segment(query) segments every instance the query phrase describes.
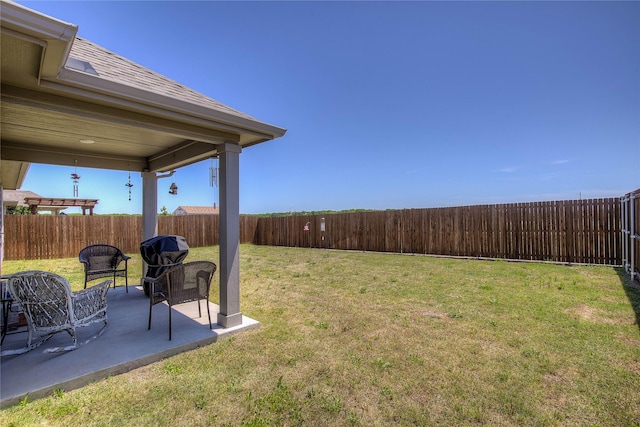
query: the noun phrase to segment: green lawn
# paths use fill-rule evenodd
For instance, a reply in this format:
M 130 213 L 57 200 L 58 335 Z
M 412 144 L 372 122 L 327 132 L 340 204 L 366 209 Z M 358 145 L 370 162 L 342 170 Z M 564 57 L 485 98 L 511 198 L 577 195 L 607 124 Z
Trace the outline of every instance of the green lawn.
M 61 390 L 51 396 L 0 411 L 0 425 L 124 425 L 139 426 L 174 425 L 267 426 L 277 425 L 342 426 L 424 425 L 601 426 L 640 426 L 640 288 L 629 283 L 621 269 L 599 266 L 567 266 L 514 262 L 467 260 L 402 255 L 243 245 L 241 249 L 241 307 L 244 314 L 262 322 L 260 327 L 199 349 L 68 392 Z M 60 273 L 73 280 L 75 289 L 82 285 L 82 269 L 76 258 L 60 260 L 5 262 L 3 274 L 26 269 L 44 269 Z M 218 259 L 218 247 L 191 249 L 187 260 Z M 133 254 L 130 278 L 135 283 L 140 272 L 140 256 Z

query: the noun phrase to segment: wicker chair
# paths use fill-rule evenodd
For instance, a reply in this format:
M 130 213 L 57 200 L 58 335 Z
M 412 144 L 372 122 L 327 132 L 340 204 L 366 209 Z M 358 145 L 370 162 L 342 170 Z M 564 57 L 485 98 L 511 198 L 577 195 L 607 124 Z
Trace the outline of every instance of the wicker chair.
M 207 310 L 210 329 L 212 326 L 209 304 L 209 296 L 211 281 L 217 267 L 213 262 L 205 261 L 195 261 L 190 263 L 179 264 L 169 268 L 156 278 L 144 278 L 150 284 L 150 300 L 148 330 L 151 329 L 152 310 L 154 305 L 167 300 L 169 307 L 169 340 L 172 340 L 172 325 L 171 320 L 172 306 L 188 302 L 197 301 L 198 305 L 199 316 L 202 316 L 200 304 L 200 300 L 205 300 L 207 304 Z
M 51 348 L 44 350 L 48 353 L 73 350 L 101 336 L 108 324 L 107 317 L 107 302 L 106 298 L 111 279 L 73 294 L 66 279 L 56 274 L 42 271 L 26 271 L 11 275 L 7 285 L 12 298 L 18 303 L 24 314 L 27 321 L 28 331 L 28 339 L 27 344 L 24 348 L 4 351 L 1 355 L 21 354 L 40 346 L 52 336 L 59 332 L 65 331 L 70 334 L 73 342 L 71 346 Z M 89 339 L 78 344 L 76 333 L 76 328 L 87 326 L 96 322 L 104 322 L 103 327 Z M 39 334 L 39 340 L 34 342 L 34 334 Z
M 131 258 L 125 255 L 121 250 L 114 246 L 103 244 L 97 244 L 86 247 L 79 252 L 79 261 L 84 265 L 85 277 L 85 282 L 84 287 L 87 288 L 87 282 L 98 278 L 113 277 L 113 286 L 116 287 L 116 276 L 120 276 L 125 278 L 126 291 L 128 294 L 128 280 L 127 261 Z M 121 265 L 124 260 L 124 269 Z

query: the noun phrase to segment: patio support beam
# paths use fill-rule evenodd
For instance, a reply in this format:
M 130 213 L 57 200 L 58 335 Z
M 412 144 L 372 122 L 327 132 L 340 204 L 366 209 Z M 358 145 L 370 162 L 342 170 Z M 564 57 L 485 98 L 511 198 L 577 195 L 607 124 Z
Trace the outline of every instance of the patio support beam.
M 158 175 L 154 172 L 142 172 L 142 197 L 143 201 L 142 212 L 143 221 L 142 230 L 142 237 L 143 241 L 149 239 L 158 235 L 158 218 L 157 214 L 158 206 L 157 180 L 162 178 L 171 177 L 175 171 L 171 171 L 162 175 Z
M 3 185 L 0 177 L 0 208 L 1 206 L 0 213 L 0 274 L 2 271 L 2 266 L 4 258 L 4 212 L 5 208 L 4 206 L 3 189 Z
M 158 235 L 158 229 L 157 202 L 158 198 L 157 193 L 157 180 L 160 178 L 168 177 L 173 175 L 174 171 L 171 171 L 170 173 L 162 175 L 158 175 L 154 172 L 142 172 L 142 197 L 143 201 L 142 212 L 142 242 Z M 143 260 L 142 267 L 142 278 L 146 277 L 147 269 L 147 265 Z M 141 278 L 141 285 L 143 281 Z
M 158 231 L 157 206 L 157 180 L 155 172 L 142 172 L 142 215 L 143 219 L 142 230 L 142 242 L 156 236 Z
M 240 311 L 239 272 L 239 254 L 240 232 L 239 209 L 239 156 L 242 148 L 238 145 L 231 143 L 224 143 L 218 147 L 220 163 L 220 220 L 219 224 L 220 248 L 220 283 L 219 287 L 220 299 L 220 310 L 217 317 L 217 323 L 225 328 L 242 325 L 242 315 Z

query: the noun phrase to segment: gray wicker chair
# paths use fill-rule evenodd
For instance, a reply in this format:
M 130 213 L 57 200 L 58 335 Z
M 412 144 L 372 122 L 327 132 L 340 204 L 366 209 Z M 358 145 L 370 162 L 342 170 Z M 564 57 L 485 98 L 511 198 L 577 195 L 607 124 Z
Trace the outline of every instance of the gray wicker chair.
M 67 280 L 57 274 L 41 271 L 26 271 L 10 275 L 7 285 L 12 298 L 21 308 L 27 321 L 28 331 L 28 341 L 24 348 L 4 351 L 1 355 L 21 354 L 40 346 L 56 333 L 66 331 L 72 338 L 73 344 L 65 347 L 47 348 L 45 352 L 59 352 L 73 350 L 101 336 L 108 324 L 107 315 L 107 302 L 106 298 L 111 279 L 73 294 Z M 78 344 L 76 333 L 76 328 L 87 326 L 96 322 L 104 322 L 103 327 L 90 338 Z M 34 341 L 34 335 L 39 335 L 39 340 Z
M 128 293 L 128 280 L 127 261 L 131 258 L 124 254 L 121 250 L 114 246 L 103 244 L 97 244 L 86 247 L 79 252 L 79 261 L 84 265 L 85 277 L 85 282 L 84 287 L 87 288 L 87 282 L 98 278 L 113 277 L 113 286 L 116 287 L 116 276 L 125 277 L 126 292 Z M 124 260 L 124 265 L 121 264 Z
M 202 316 L 200 304 L 200 300 L 206 301 L 209 324 L 210 328 L 212 328 L 211 316 L 209 306 L 209 296 L 211 281 L 217 267 L 213 262 L 205 261 L 196 261 L 188 263 L 179 264 L 169 268 L 156 278 L 144 278 L 150 284 L 150 300 L 148 330 L 151 329 L 152 310 L 154 305 L 167 300 L 169 307 L 169 340 L 172 340 L 172 325 L 171 320 L 172 306 L 188 302 L 197 301 L 198 305 L 199 316 Z

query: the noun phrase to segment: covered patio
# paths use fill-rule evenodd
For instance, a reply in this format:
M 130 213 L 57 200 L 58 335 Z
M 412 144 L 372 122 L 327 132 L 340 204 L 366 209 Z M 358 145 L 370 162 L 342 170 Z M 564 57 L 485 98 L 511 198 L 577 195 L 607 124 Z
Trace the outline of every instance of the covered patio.
M 213 157 L 219 158 L 220 166 L 220 260 L 213 260 L 218 266 L 220 300 L 216 308 L 217 326 L 212 333 L 208 328 L 185 318 L 187 329 L 206 333 L 203 343 L 214 341 L 224 333 L 256 325 L 255 321 L 243 317 L 240 310 L 239 275 L 239 178 L 240 154 L 244 148 L 283 136 L 287 130 L 260 121 L 150 70 L 78 36 L 78 26 L 43 14 L 14 3 L 1 1 L 1 103 L 0 189 L 20 189 L 31 163 L 140 172 L 142 177 L 142 199 L 143 231 L 140 242 L 157 235 L 157 180 L 172 174 L 175 169 Z M 97 346 L 110 345 L 110 349 L 126 346 L 130 350 L 140 345 L 140 336 L 119 329 L 120 316 L 112 311 L 133 301 L 117 301 L 109 306 L 110 332 L 85 348 L 44 360 L 37 350 L 14 359 L 2 359 L 2 400 L 14 398 L 20 389 L 10 387 L 9 382 L 15 371 L 17 382 L 30 383 L 17 366 L 29 367 L 45 365 L 66 358 L 86 359 L 81 352 L 99 351 Z M 121 372 L 143 361 L 153 361 L 156 355 L 137 355 L 133 361 L 121 360 L 118 368 L 96 366 L 86 369 L 109 374 L 109 368 Z M 158 344 L 156 354 L 166 355 L 202 344 L 199 338 L 187 342 L 174 341 L 171 348 Z M 166 331 L 158 324 L 147 337 L 157 334 L 164 342 Z M 0 256 L 4 245 L 4 221 L 1 222 Z M 74 384 L 74 379 L 59 379 L 59 384 Z M 127 324 L 144 326 L 144 322 L 131 320 Z M 110 299 L 119 297 L 118 290 L 111 292 Z M 133 309 L 127 316 L 142 315 Z M 37 389 L 21 391 L 33 395 Z M 65 362 L 71 366 L 83 365 Z
M 220 162 L 220 309 L 217 322 L 222 327 L 238 326 L 242 319 L 239 303 L 239 173 L 240 154 L 244 148 L 283 136 L 286 130 L 260 121 L 77 36 L 78 26 L 39 13 L 17 4 L 3 1 L 1 11 L 2 86 L 1 141 L 0 157 L 2 169 L 0 186 L 9 189 L 19 189 L 31 163 L 38 163 L 140 172 L 143 180 L 143 230 L 142 241 L 157 235 L 157 181 L 177 168 L 217 156 Z
M 124 287 L 111 288 L 107 296 L 109 324 L 102 336 L 76 350 L 64 353 L 43 353 L 46 348 L 69 345 L 70 337 L 65 333 L 56 334 L 43 345 L 25 354 L 3 357 L 0 366 L 0 408 L 15 405 L 28 394 L 29 400 L 49 396 L 56 389 L 71 390 L 101 379 L 126 372 L 176 354 L 209 344 L 243 330 L 258 327 L 260 323 L 243 315 L 241 325 L 227 328 L 216 325 L 210 331 L 204 304 L 202 317 L 198 316 L 197 302 L 175 306 L 173 314 L 173 339 L 168 341 L 168 306 L 154 306 L 152 328 L 147 330 L 149 302 L 141 286 L 135 286 L 127 294 Z M 3 351 L 24 346 L 27 336 L 24 327 L 8 334 L 3 342 Z M 92 335 L 101 325 L 95 324 L 78 330 L 79 339 L 83 339 Z M 210 302 L 212 317 L 219 313 L 219 306 Z

